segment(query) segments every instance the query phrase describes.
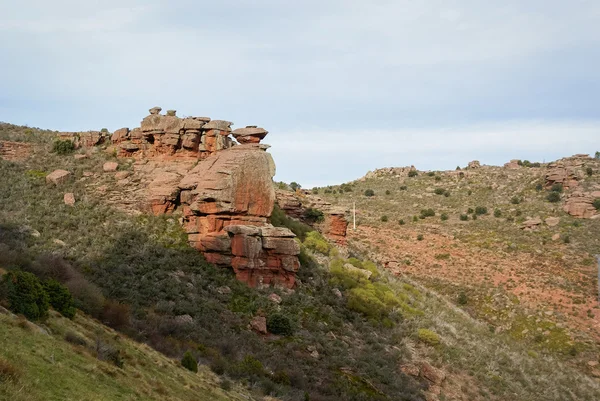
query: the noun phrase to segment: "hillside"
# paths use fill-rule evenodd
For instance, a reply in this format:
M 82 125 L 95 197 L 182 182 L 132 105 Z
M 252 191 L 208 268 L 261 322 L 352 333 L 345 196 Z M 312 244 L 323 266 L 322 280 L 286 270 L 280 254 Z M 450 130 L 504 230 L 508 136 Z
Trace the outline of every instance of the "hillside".
M 125 399 L 218 399 L 278 397 L 283 400 L 585 400 L 600 398 L 600 384 L 597 378 L 598 347 L 594 332 L 593 254 L 598 245 L 598 220 L 574 220 L 543 200 L 546 194 L 535 189 L 542 170 L 527 169 L 515 173 L 484 167 L 460 181 L 451 172 L 430 176 L 422 173 L 413 178 L 388 176 L 370 178 L 341 187 L 319 190 L 330 203 L 346 208 L 357 202 L 359 230 L 348 230 L 347 244 L 330 242 L 308 226 L 275 210 L 269 221 L 275 226 L 288 228 L 298 236 L 299 264 L 292 290 L 287 287 L 290 271 L 281 274 L 283 286 L 247 285 L 242 273 L 210 264 L 194 244 L 184 224 L 190 211 L 182 207 L 157 216 L 133 208 L 144 199 L 147 182 L 144 167 L 159 162 L 120 157 L 105 143 L 60 154 L 52 150 L 57 133 L 6 124 L 0 126 L 0 139 L 27 144 L 23 153 L 0 160 L 0 267 L 7 271 L 19 269 L 61 281 L 73 294 L 80 311 L 72 322 L 53 313 L 42 325 L 47 335 L 3 315 L 2 341 L 16 346 L 0 349 L 0 356 L 19 369 L 19 382 L 8 381 L 7 398 L 82 397 L 77 386 L 111 384 L 90 393 L 89 399 Z M 92 344 L 99 332 L 123 346 L 123 369 L 97 360 L 90 349 L 74 346 L 63 339 L 72 330 Z M 527 216 L 560 216 L 559 226 L 524 232 L 517 225 Z M 178 361 L 189 349 L 202 367 L 196 377 L 179 367 Z M 552 305 L 543 297 L 560 289 L 574 302 Z M 46 377 L 56 364 L 65 382 L 31 381 L 35 376 Z M 55 185 L 46 179 L 56 168 L 70 172 L 69 178 Z M 489 212 L 462 222 L 460 215 L 477 206 L 486 206 Z M 438 216 L 411 219 L 431 207 Z M 571 241 L 551 241 L 556 229 Z M 26 351 L 43 349 L 43 362 Z M 450 191 L 450 196 L 436 195 L 432 187 Z M 106 171 L 106 162 L 115 162 L 117 171 Z M 516 207 L 510 200 L 516 195 L 524 197 Z M 231 382 L 233 390 L 221 390 L 222 382 Z M 32 397 L 19 390 L 31 385 Z M 597 185 L 595 174 L 584 185 Z M 500 217 L 493 217 L 494 208 L 502 209 Z M 440 220 L 440 211 L 448 214 L 448 220 Z M 376 196 L 362 195 L 371 188 Z

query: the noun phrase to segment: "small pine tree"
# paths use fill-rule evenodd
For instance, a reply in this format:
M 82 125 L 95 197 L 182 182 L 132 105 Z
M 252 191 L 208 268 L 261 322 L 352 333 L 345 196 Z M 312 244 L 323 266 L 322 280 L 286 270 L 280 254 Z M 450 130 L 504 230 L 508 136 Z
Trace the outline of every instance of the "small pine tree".
M 9 309 L 16 314 L 22 314 L 30 320 L 37 320 L 47 317 L 49 306 L 48 296 L 38 278 L 31 273 L 19 271 L 6 273 L 2 285 L 9 303 Z
M 187 351 L 186 351 L 181 361 L 182 366 L 187 369 L 193 372 L 197 373 L 198 371 L 198 364 L 196 360 L 189 350 Z
M 50 306 L 67 318 L 71 319 L 75 316 L 76 310 L 75 310 L 73 297 L 67 288 L 55 280 L 49 279 L 44 284 L 44 289 L 48 295 Z

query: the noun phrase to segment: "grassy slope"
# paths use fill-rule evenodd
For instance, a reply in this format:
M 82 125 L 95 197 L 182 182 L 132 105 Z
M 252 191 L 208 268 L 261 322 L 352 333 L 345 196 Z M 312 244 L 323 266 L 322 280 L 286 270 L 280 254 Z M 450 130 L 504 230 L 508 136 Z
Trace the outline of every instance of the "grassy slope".
M 224 391 L 219 386 L 219 379 L 206 368 L 195 374 L 184 369 L 176 362 L 144 345 L 132 341 L 90 318 L 79 313 L 72 322 L 53 312 L 44 329 L 52 334 L 47 334 L 36 326 L 12 316 L 0 314 L 0 359 L 14 366 L 18 371 L 16 380 L 3 381 L 0 376 L 0 399 L 16 401 L 75 400 L 85 401 L 142 400 L 245 400 L 250 399 L 239 389 Z M 121 370 L 109 362 L 99 360 L 94 356 L 93 345 L 98 337 L 110 339 L 120 350 L 125 363 Z M 88 347 L 72 344 L 64 340 L 66 332 L 76 333 L 88 342 Z

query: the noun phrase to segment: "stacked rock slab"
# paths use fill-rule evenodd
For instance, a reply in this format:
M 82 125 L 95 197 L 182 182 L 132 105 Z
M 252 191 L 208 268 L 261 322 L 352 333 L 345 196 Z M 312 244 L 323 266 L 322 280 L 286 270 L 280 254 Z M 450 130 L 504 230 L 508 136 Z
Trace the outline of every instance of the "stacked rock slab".
M 548 190 L 556 183 L 562 184 L 565 189 L 571 189 L 575 188 L 579 185 L 579 181 L 583 178 L 584 174 L 583 169 L 585 163 L 593 160 L 587 155 L 579 154 L 568 158 L 564 158 L 548 165 L 545 180 L 545 186 Z
M 581 191 L 574 191 L 567 199 L 564 206 L 564 211 L 573 216 L 579 218 L 597 218 L 598 216 L 597 211 L 593 205 L 594 200 L 600 197 L 600 191 L 589 193 L 585 193 Z
M 96 146 L 101 144 L 105 141 L 107 136 L 105 133 L 98 131 L 87 131 L 85 132 L 60 132 L 57 134 L 57 138 L 64 141 L 67 140 L 73 142 L 75 148 L 84 148 Z
M 0 141 L 0 159 L 11 161 L 22 161 L 26 159 L 31 155 L 32 151 L 32 145 L 29 143 L 6 141 Z
M 128 128 L 122 128 L 114 132 L 111 138 L 112 142 L 117 146 L 118 155 L 122 157 L 162 157 L 163 159 L 180 158 L 203 159 L 218 151 L 230 148 L 235 144 L 230 136 L 232 123 L 224 120 L 212 120 L 207 117 L 193 117 L 177 118 L 175 110 L 169 110 L 166 115 L 160 114 L 161 108 L 155 107 L 149 110 L 150 114 L 142 120 L 140 127 L 132 130 Z
M 230 148 L 214 154 L 202 161 L 183 178 L 179 184 L 180 193 L 179 197 L 183 210 L 184 227 L 193 246 L 204 253 L 208 261 L 219 265 L 232 267 L 238 279 L 247 283 L 251 286 L 259 286 L 272 284 L 289 288 L 293 287 L 295 282 L 295 274 L 299 267 L 298 255 L 300 251 L 299 244 L 294 240 L 295 235 L 287 228 L 274 227 L 267 223 L 275 203 L 275 193 L 272 182 L 275 171 L 275 167 L 271 156 L 266 151 L 267 145 L 249 143 Z

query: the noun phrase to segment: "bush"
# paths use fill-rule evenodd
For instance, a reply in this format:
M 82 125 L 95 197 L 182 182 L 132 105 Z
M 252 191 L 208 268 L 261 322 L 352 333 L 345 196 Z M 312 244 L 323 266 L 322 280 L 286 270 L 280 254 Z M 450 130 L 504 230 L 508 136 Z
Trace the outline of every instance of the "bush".
M 384 216 L 381 216 L 380 220 L 383 222 L 387 222 L 388 220 L 388 216 L 386 215 L 382 215 Z
M 423 219 L 424 219 L 427 217 L 431 217 L 435 216 L 435 212 L 433 209 L 429 208 L 430 209 L 425 209 L 421 210 L 420 214 L 420 218 Z
M 407 190 L 407 186 L 403 185 L 404 186 L 400 186 L 399 189 L 403 191 L 406 190 Z
M 448 220 L 449 216 L 445 213 L 442 213 L 440 217 L 442 221 L 444 221 Z
M 49 279 L 44 284 L 44 289 L 48 295 L 49 303 L 55 311 L 68 318 L 71 319 L 75 316 L 76 311 L 74 305 L 74 301 L 72 296 L 68 289 L 57 281 L 53 279 Z
M 549 193 L 546 198 L 549 202 L 554 203 L 559 202 L 561 199 L 560 193 L 558 192 L 553 191 Z
M 511 203 L 517 205 L 515 204 L 520 204 L 521 200 L 518 196 L 513 196 L 511 199 Z
M 246 355 L 244 359 L 237 364 L 234 369 L 236 375 L 249 376 L 262 376 L 266 373 L 263 364 L 257 359 L 250 355 Z
M 391 194 L 390 190 L 386 190 L 385 193 L 386 195 L 390 195 Z
M 571 242 L 570 237 L 567 235 L 566 235 L 562 237 L 563 243 L 568 244 Z
M 600 210 L 600 198 L 598 198 L 593 201 L 593 206 L 594 206 L 596 210 Z
M 500 209 L 495 209 L 494 212 L 494 217 L 499 218 L 502 216 L 502 213 Z
M 278 335 L 287 336 L 292 336 L 294 331 L 291 320 L 287 316 L 283 314 L 276 313 L 271 315 L 267 319 L 267 329 L 270 333 Z
M 368 197 L 371 197 L 375 195 L 375 193 L 372 189 L 368 189 L 364 191 L 364 195 Z
M 324 213 L 320 210 L 312 208 L 309 208 L 305 210 L 304 214 L 304 218 L 309 221 L 319 223 L 324 221 Z
M 97 337 L 96 342 L 96 355 L 99 360 L 107 361 L 112 363 L 119 368 L 123 368 L 124 364 L 119 349 Z
M 417 237 L 418 242 L 419 241 L 422 241 L 424 238 L 425 237 L 421 234 L 420 233 Z
M 472 214 L 474 213 L 474 209 L 472 208 L 468 208 L 467 212 L 468 214 Z
M 7 273 L 4 277 L 2 282 L 3 290 L 7 297 L 9 304 L 9 309 L 16 314 L 22 314 L 30 320 L 37 320 L 47 317 L 49 306 L 48 296 L 38 278 L 31 273 L 19 271 Z
M 112 300 L 107 300 L 102 310 L 100 318 L 103 323 L 115 329 L 121 329 L 128 326 L 130 322 L 130 309 L 129 305 L 125 304 Z
M 402 219 L 401 219 L 398 221 L 399 225 L 405 225 L 405 221 Z
M 446 190 L 446 192 L 445 190 L 443 194 L 444 196 L 445 197 L 450 197 L 451 194 L 450 191 Z
M 306 235 L 306 239 L 304 241 L 304 246 L 312 250 L 320 253 L 324 255 L 328 255 L 331 249 L 331 245 L 327 241 L 319 232 L 315 231 L 311 231 Z
M 463 221 L 467 221 L 468 219 L 469 218 L 467 214 L 461 214 L 460 216 L 460 220 Z
M 435 194 L 438 195 L 443 195 L 445 193 L 445 189 L 441 188 L 436 188 L 434 191 Z
M 0 359 L 0 383 L 7 382 L 17 382 L 21 375 L 21 370 L 9 362 L 1 358 Z
M 433 172 L 429 172 L 426 174 L 430 177 L 431 177 L 435 176 L 435 172 L 431 171 Z
M 463 306 L 467 304 L 468 302 L 468 298 L 465 292 L 460 292 L 458 296 L 457 301 L 458 304 Z
M 419 220 L 418 216 L 414 215 L 416 216 L 413 216 L 413 222 L 417 222 Z
M 596 151 L 595 154 L 594 158 L 597 160 L 600 160 L 600 151 Z
M 195 358 L 189 350 L 187 351 L 186 351 L 181 361 L 181 365 L 188 370 L 197 373 L 198 371 L 198 364 Z
M 418 176 L 418 172 L 415 170 L 411 170 L 410 172 L 409 170 L 408 177 L 414 177 Z
M 475 214 L 478 215 L 484 215 L 488 213 L 488 211 L 486 207 L 481 206 L 477 206 L 475 209 Z
M 440 337 L 434 332 L 428 329 L 418 329 L 417 334 L 418 339 L 422 342 L 426 344 L 434 346 L 439 344 L 440 342 Z
M 56 153 L 60 155 L 66 155 L 72 153 L 75 149 L 74 143 L 72 141 L 68 140 L 57 140 L 53 143 L 52 152 Z
M 591 167 L 587 167 L 586 170 L 586 174 L 591 177 L 593 174 L 593 169 Z
M 296 191 L 300 189 L 301 187 L 301 185 L 295 182 L 291 182 L 290 184 L 290 188 L 294 191 Z
M 311 192 L 316 195 L 320 193 L 319 192 L 318 188 L 313 188 Z
M 68 342 L 75 345 L 86 347 L 88 346 L 87 340 L 75 332 L 73 331 L 67 331 L 65 335 L 64 340 Z
M 435 181 L 437 182 L 441 181 L 442 178 L 439 176 L 435 176 Z
M 552 193 L 553 192 L 562 193 L 563 191 L 563 185 L 560 183 L 554 183 L 551 188 Z
M 543 187 L 544 186 L 540 183 L 538 183 L 535 188 L 538 192 L 542 191 Z

